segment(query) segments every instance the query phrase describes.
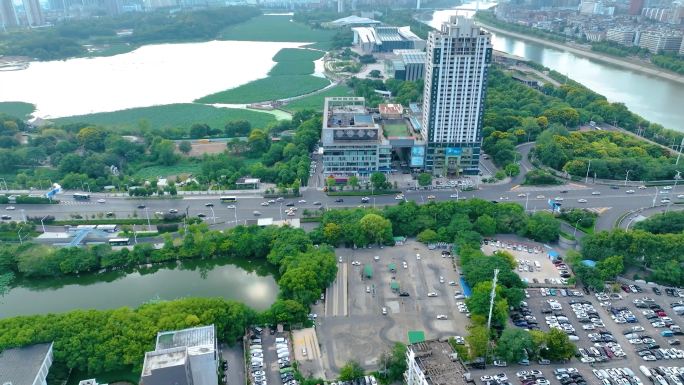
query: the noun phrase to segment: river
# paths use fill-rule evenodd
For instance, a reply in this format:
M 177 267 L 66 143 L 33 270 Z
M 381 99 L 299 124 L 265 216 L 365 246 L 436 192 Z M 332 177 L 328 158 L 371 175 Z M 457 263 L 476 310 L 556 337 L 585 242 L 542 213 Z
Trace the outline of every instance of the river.
M 264 263 L 253 262 L 234 264 L 228 261 L 213 261 L 191 260 L 179 265 L 172 263 L 157 264 L 150 268 L 95 274 L 87 274 L 80 277 L 66 277 L 19 282 L 4 296 L 0 298 L 0 318 L 16 316 L 60 312 L 78 309 L 111 309 L 125 306 L 136 307 L 150 300 L 171 300 L 186 297 L 219 297 L 240 301 L 257 310 L 267 309 L 275 300 L 278 292 L 278 287 L 273 276 L 274 270 Z
M 572 53 L 504 35 L 493 34 L 492 41 L 494 49 L 527 58 L 566 75 L 598 93 L 607 97 L 610 102 L 622 102 L 632 111 L 651 121 L 679 131 L 684 131 L 684 112 L 682 112 L 682 101 L 684 101 L 684 84 L 668 81 L 664 79 L 590 59 Z M 426 21 L 429 25 L 437 28 L 451 15 L 458 14 L 471 15 L 476 3 L 467 3 L 452 10 L 435 11 L 432 16 L 432 20 Z M 480 8 L 490 8 L 495 3 L 481 3 Z

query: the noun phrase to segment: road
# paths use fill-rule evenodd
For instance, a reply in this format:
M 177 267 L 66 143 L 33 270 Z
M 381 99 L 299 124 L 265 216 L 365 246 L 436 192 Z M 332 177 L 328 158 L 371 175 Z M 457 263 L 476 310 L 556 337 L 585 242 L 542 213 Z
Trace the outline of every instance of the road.
M 301 217 L 304 209 L 317 210 L 323 207 L 327 208 L 356 207 L 362 205 L 360 197 L 343 197 L 344 202 L 334 202 L 340 197 L 329 197 L 320 190 L 311 189 L 303 192 L 303 197 L 296 199 L 287 199 L 281 204 L 272 204 L 268 206 L 260 206 L 266 200 L 258 195 L 251 194 L 238 195 L 237 209 L 229 209 L 227 204 L 222 204 L 217 196 L 194 196 L 183 199 L 155 200 L 144 200 L 107 197 L 105 203 L 98 203 L 94 201 L 105 195 L 94 194 L 91 202 L 75 201 L 67 194 L 60 196 L 61 203 L 54 205 L 15 205 L 16 210 L 2 210 L 4 214 L 12 216 L 14 220 L 21 220 L 24 215 L 28 217 L 40 217 L 51 215 L 58 219 L 71 219 L 75 215 L 89 218 L 102 216 L 111 211 L 118 218 L 154 218 L 155 212 L 166 212 L 170 209 L 175 209 L 182 213 L 187 211 L 189 216 L 205 215 L 204 220 L 210 224 L 217 223 L 232 225 L 256 218 L 253 211 L 259 211 L 262 218 L 286 219 L 287 202 L 294 202 L 298 210 L 295 217 Z M 602 213 L 602 218 L 598 221 L 600 229 L 611 228 L 620 216 L 633 209 L 652 207 L 655 199 L 656 205 L 660 205 L 661 198 L 670 197 L 674 202 L 682 189 L 679 185 L 676 192 L 671 190 L 668 194 L 656 193 L 655 187 L 643 190 L 635 189 L 635 193 L 627 195 L 626 190 L 634 188 L 620 186 L 617 190 L 609 186 L 575 183 L 562 186 L 544 187 L 523 186 L 515 183 L 521 181 L 517 176 L 510 185 L 480 185 L 480 190 L 459 193 L 460 198 L 473 198 L 520 203 L 530 212 L 548 209 L 548 200 L 557 197 L 563 198 L 562 207 L 578 207 L 590 209 Z M 429 201 L 428 196 L 433 195 L 439 201 L 456 199 L 449 197 L 456 191 L 449 190 L 405 190 L 406 200 L 412 200 L 422 204 Z M 391 196 L 377 196 L 364 206 L 378 207 L 397 204 L 395 197 Z M 586 199 L 587 203 L 580 203 L 577 199 Z M 600 195 L 591 195 L 592 191 L 600 192 Z M 307 203 L 297 203 L 302 199 Z M 206 204 L 215 204 L 207 208 Z M 313 205 L 318 201 L 321 205 Z M 525 168 L 524 161 L 521 168 Z M 139 208 L 142 204 L 146 208 Z
M 370 203 L 362 204 L 361 197 L 343 197 L 343 202 L 334 202 L 340 197 L 328 197 L 322 190 L 320 158 L 314 175 L 310 180 L 310 187 L 302 189 L 302 197 L 264 206 L 265 199 L 256 191 L 247 191 L 237 194 L 238 200 L 233 210 L 228 204 L 221 204 L 218 195 L 202 195 L 184 196 L 180 199 L 138 199 L 126 197 L 114 197 L 107 194 L 93 193 L 90 201 L 76 201 L 71 197 L 75 191 L 65 192 L 57 197 L 61 203 L 54 205 L 15 205 L 16 210 L 1 210 L 3 214 L 11 216 L 13 220 L 21 220 L 25 217 L 43 217 L 49 214 L 60 220 L 70 219 L 79 216 L 83 218 L 103 218 L 108 213 L 113 213 L 118 218 L 154 218 L 155 213 L 162 213 L 174 209 L 181 213 L 187 212 L 190 217 L 203 216 L 206 223 L 220 227 L 228 227 L 244 223 L 248 219 L 264 218 L 287 219 L 287 203 L 294 204 L 298 210 L 294 217 L 301 218 L 305 209 L 312 211 L 324 208 L 336 208 L 366 206 L 380 207 L 400 203 L 393 195 L 372 197 Z M 518 146 L 521 173 L 506 184 L 480 184 L 478 190 L 459 193 L 459 198 L 480 198 L 492 201 L 517 202 L 531 212 L 549 209 L 548 200 L 557 197 L 562 198 L 562 208 L 577 207 L 589 209 L 601 214 L 597 222 L 597 229 L 610 229 L 626 212 L 661 205 L 662 199 L 667 197 L 676 202 L 684 187 L 678 186 L 669 191 L 655 188 L 641 189 L 622 185 L 612 186 L 574 182 L 561 186 L 523 186 L 524 174 L 535 168 L 527 158 L 535 143 L 527 143 Z M 433 195 L 436 201 L 453 200 L 454 189 L 405 190 L 405 199 L 423 203 L 429 202 L 428 196 Z M 494 167 L 488 160 L 488 170 Z M 104 203 L 96 203 L 100 199 L 105 199 Z M 629 195 L 626 190 L 635 190 Z M 255 210 L 262 215 L 254 215 Z

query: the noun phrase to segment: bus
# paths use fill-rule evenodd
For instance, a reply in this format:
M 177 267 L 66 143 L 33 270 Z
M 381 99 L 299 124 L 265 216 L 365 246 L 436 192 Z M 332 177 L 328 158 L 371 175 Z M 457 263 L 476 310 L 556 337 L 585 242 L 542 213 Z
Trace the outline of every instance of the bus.
M 109 239 L 108 242 L 110 246 L 125 246 L 130 244 L 130 239 L 128 238 L 111 238 L 113 239 Z
M 220 201 L 226 203 L 231 202 L 233 203 L 237 201 L 237 197 L 235 196 L 221 196 L 220 199 Z
M 74 193 L 72 197 L 76 200 L 90 200 L 90 194 L 84 193 Z

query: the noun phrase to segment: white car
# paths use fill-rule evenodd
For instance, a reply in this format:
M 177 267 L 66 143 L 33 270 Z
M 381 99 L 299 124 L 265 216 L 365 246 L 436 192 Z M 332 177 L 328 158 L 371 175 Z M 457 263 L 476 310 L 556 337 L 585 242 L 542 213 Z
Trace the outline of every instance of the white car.
M 7 205 L 6 210 L 14 210 L 17 208 L 13 206 L 8 206 Z
M 678 197 L 676 198 L 680 199 L 684 199 L 684 194 L 681 194 L 676 196 Z
M 444 283 L 445 282 L 444 277 L 440 276 L 439 278 L 439 282 L 442 283 Z
M 380 257 L 376 255 L 375 257 L 374 255 L 374 260 L 377 261 L 379 261 Z
M 516 196 L 520 197 L 524 197 L 528 196 L 524 193 L 521 193 Z
M 641 185 L 637 187 L 639 188 L 637 189 L 646 189 L 647 187 L 643 185 Z
M 267 202 L 263 202 L 259 205 L 264 206 L 269 206 L 269 203 Z
M 666 190 L 671 190 L 672 188 L 672 186 L 664 186 L 663 189 Z
M 543 199 L 546 197 L 543 195 L 538 195 L 537 194 L 536 199 Z
M 403 194 L 399 194 L 395 196 L 395 200 L 404 200 L 404 196 Z
M 457 198 L 460 196 L 457 194 L 450 194 L 450 198 Z
M 594 191 L 590 194 L 593 195 L 601 195 L 601 192 L 599 191 Z
M 562 201 L 565 199 L 561 197 L 556 197 L 555 196 L 554 201 L 560 202 L 558 201 Z
M 407 262 L 404 261 L 402 264 L 404 269 L 407 269 L 408 267 Z
M 420 254 L 416 254 L 416 258 L 417 260 L 421 260 L 421 258 Z
M 437 297 L 437 293 L 435 292 L 430 292 L 426 295 L 429 297 Z
M 626 191 L 627 194 L 631 194 L 635 193 L 635 190 L 630 190 L 632 189 Z
M 229 205 L 228 204 L 227 209 L 236 209 L 236 206 L 234 205 Z
M 443 314 L 440 314 L 435 317 L 439 320 L 446 320 L 447 318 L 447 316 Z
M 299 200 L 298 203 L 303 204 L 304 204 L 308 201 L 301 199 L 303 200 Z
M 97 202 L 100 203 L 105 203 L 106 202 L 105 199 L 98 199 Z
M 660 202 L 663 203 L 670 203 L 671 201 L 670 199 L 666 198 L 663 199 L 662 198 Z
M 580 203 L 586 203 L 588 202 L 587 199 L 581 198 L 577 200 L 579 204 Z

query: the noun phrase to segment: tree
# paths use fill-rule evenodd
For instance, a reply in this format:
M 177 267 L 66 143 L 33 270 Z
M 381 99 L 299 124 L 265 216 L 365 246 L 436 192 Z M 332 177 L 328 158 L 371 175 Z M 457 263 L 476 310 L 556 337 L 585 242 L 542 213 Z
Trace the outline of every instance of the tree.
M 527 236 L 537 241 L 544 242 L 550 242 L 558 239 L 560 232 L 560 224 L 551 214 L 543 212 L 537 212 L 531 216 L 527 223 L 527 227 L 525 233 Z
M 420 186 L 430 186 L 432 183 L 432 175 L 428 173 L 422 173 L 418 175 L 417 179 Z
M 438 235 L 434 230 L 430 229 L 426 229 L 417 235 L 417 240 L 420 242 L 427 244 L 437 242 L 438 238 Z
M 607 257 L 597 263 L 596 267 L 600 275 L 602 280 L 606 281 L 609 280 L 613 280 L 620 274 L 624 271 L 624 262 L 623 257 L 618 255 Z
M 524 349 L 532 353 L 534 346 L 530 333 L 522 329 L 516 328 L 506 328 L 499 339 L 495 351 L 498 357 L 510 363 L 517 363 L 525 357 Z
M 382 74 L 380 70 L 371 70 L 368 75 L 371 78 L 382 78 Z
M 490 304 L 490 299 L 492 287 L 492 281 L 479 282 L 473 289 L 471 295 L 466 302 L 471 313 L 487 317 L 489 312 Z M 492 324 L 498 326 L 504 326 L 508 316 L 507 308 L 508 304 L 505 298 L 503 298 L 503 288 L 497 285 L 495 302 L 492 314 Z
M 372 172 L 370 179 L 371 183 L 376 190 L 383 190 L 387 187 L 387 182 L 385 174 L 378 172 L 374 172 L 373 174 Z
M 358 188 L 359 184 L 359 180 L 357 176 L 355 175 L 353 175 L 348 178 L 347 184 L 354 189 Z
M 375 243 L 380 243 L 386 240 L 390 240 L 392 235 L 392 225 L 390 221 L 377 214 L 366 214 L 359 222 L 360 229 L 368 240 Z
M 281 290 L 281 295 L 283 298 L 292 299 L 304 304 L 308 305 L 317 300 L 320 295 L 321 290 L 318 286 L 318 281 L 315 273 L 309 269 L 298 267 L 288 269 L 282 276 L 278 282 L 278 284 Z
M 514 177 L 512 176 L 517 176 L 520 172 L 520 168 L 518 164 L 512 163 L 508 163 L 504 168 L 505 173 L 509 176 Z
M 189 154 L 192 149 L 192 146 L 190 142 L 186 140 L 181 142 L 180 143 L 178 147 L 181 152 L 186 155 Z
M 77 138 L 79 142 L 85 149 L 93 151 L 100 151 L 104 150 L 104 145 L 107 134 L 103 129 L 95 127 L 85 127 L 78 131 Z
M 338 245 L 342 236 L 342 228 L 339 224 L 335 223 L 328 223 L 323 226 L 323 234 L 325 238 L 326 243 L 334 246 Z
M 203 138 L 209 135 L 210 129 L 210 127 L 206 124 L 205 124 L 196 123 L 191 126 L 190 131 L 190 137 L 193 138 Z
M 350 381 L 364 376 L 364 371 L 360 364 L 356 361 L 351 360 L 347 362 L 340 370 L 340 374 L 339 379 L 343 381 Z
M 243 137 L 248 135 L 251 129 L 251 125 L 248 121 L 242 120 L 232 121 L 226 123 L 224 129 L 225 134 L 230 137 Z
M 151 154 L 153 158 L 163 165 L 172 165 L 176 163 L 179 158 L 175 152 L 176 146 L 174 142 L 170 140 L 166 139 L 156 138 L 151 148 Z
M 575 346 L 569 339 L 566 333 L 558 329 L 552 328 L 546 335 L 546 350 L 542 349 L 540 354 L 544 357 L 554 361 L 569 359 L 575 354 Z
M 485 237 L 494 235 L 496 232 L 496 220 L 490 216 L 485 214 L 480 216 L 479 216 L 473 225 L 474 229 L 483 236 Z
M 387 369 L 384 373 L 384 378 L 390 382 L 400 381 L 403 377 L 403 375 L 407 368 L 406 365 L 406 345 L 399 342 L 396 342 L 389 353 L 383 353 L 380 359 L 380 367 L 384 367 Z
M 258 155 L 263 154 L 267 152 L 269 148 L 269 138 L 267 134 L 263 131 L 258 129 L 253 129 L 250 134 L 248 138 L 248 144 L 252 155 Z
M 469 334 L 465 338 L 469 346 L 470 350 L 470 356 L 474 358 L 480 357 L 484 357 L 486 353 L 489 342 L 489 333 L 486 326 L 478 325 L 474 325 L 469 328 Z

